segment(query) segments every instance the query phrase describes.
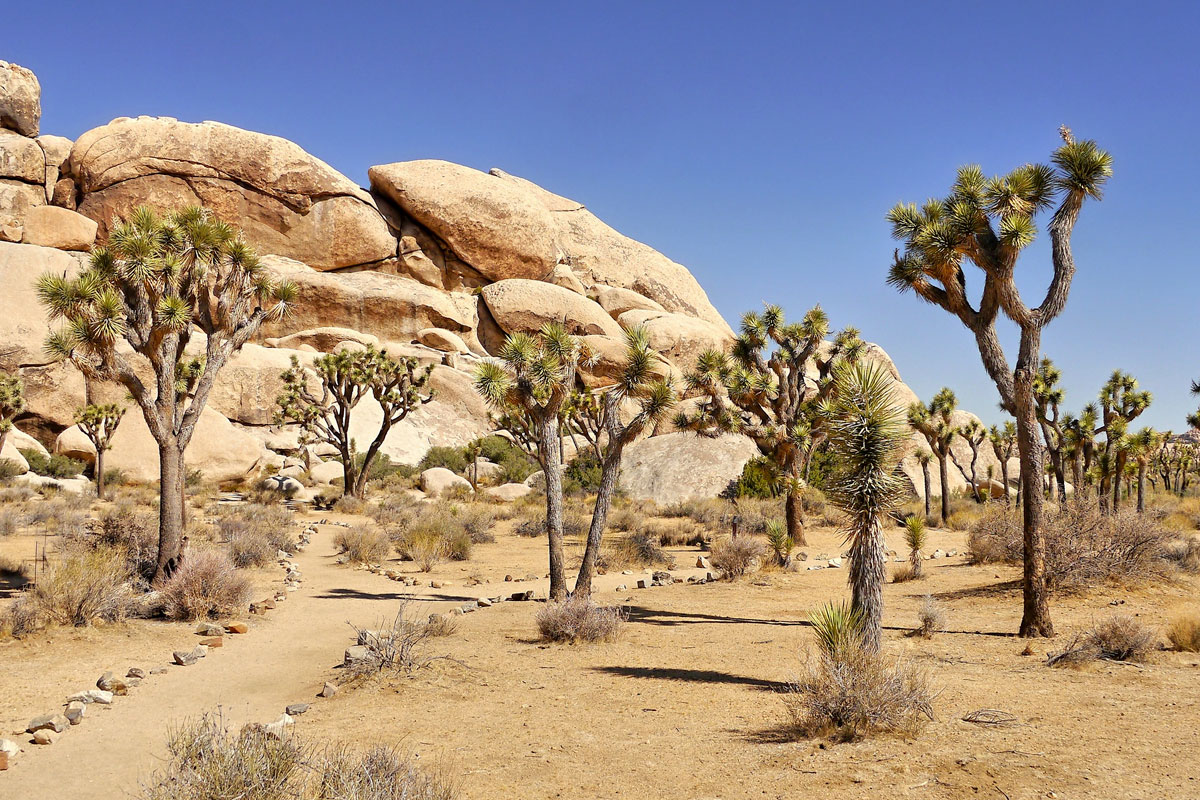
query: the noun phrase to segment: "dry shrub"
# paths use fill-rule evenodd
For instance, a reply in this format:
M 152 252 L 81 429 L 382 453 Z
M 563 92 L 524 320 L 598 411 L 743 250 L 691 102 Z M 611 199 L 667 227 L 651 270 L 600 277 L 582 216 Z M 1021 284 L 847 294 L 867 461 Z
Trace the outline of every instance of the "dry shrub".
M 292 532 L 293 520 L 290 512 L 283 506 L 250 504 L 220 513 L 216 525 L 219 539 L 229 544 L 231 552 L 239 566 L 264 566 L 276 560 L 277 551 L 294 552 L 298 543 Z
M 334 539 L 334 546 L 353 563 L 364 564 L 378 564 L 385 560 L 390 553 L 392 544 L 387 535 L 376 526 L 367 525 L 339 530 Z
M 521 536 L 534 537 L 541 537 L 546 535 L 546 518 L 544 512 L 526 519 L 514 527 L 514 533 Z M 582 514 L 568 510 L 564 514 L 563 527 L 564 537 L 580 537 L 586 533 L 588 526 L 588 519 Z
M 494 508 L 484 504 L 473 503 L 457 507 L 456 515 L 460 524 L 469 536 L 471 543 L 478 544 L 495 542 L 495 537 L 492 531 L 498 514 Z
M 675 560 L 661 547 L 659 537 L 649 532 L 643 531 L 630 534 L 618 540 L 606 553 L 609 568 L 664 566 L 673 564 Z
M 354 515 L 362 514 L 367 511 L 367 504 L 365 500 L 348 494 L 344 494 L 332 505 L 332 510 L 339 513 Z
M 1158 637 L 1154 630 L 1130 616 L 1117 614 L 1110 617 L 1084 633 L 1074 638 L 1065 650 L 1050 655 L 1046 662 L 1051 666 L 1075 666 L 1098 660 L 1137 662 L 1146 662 L 1158 645 Z
M 1192 613 L 1191 614 L 1178 616 L 1173 619 L 1167 630 L 1167 637 L 1176 651 L 1200 652 L 1200 614 Z
M 616 639 L 625 620 L 625 615 L 621 608 L 595 605 L 585 599 L 570 599 L 563 601 L 550 601 L 538 610 L 535 619 L 542 641 L 569 643 L 611 641 Z
M 891 575 L 893 583 L 902 583 L 923 578 L 925 576 L 916 574 L 916 573 L 911 563 L 905 563 L 894 567 Z
M 608 521 L 609 526 L 614 530 L 626 532 L 635 532 L 645 528 L 647 520 L 646 514 L 638 506 L 631 506 L 615 509 L 610 515 Z
M 432 614 L 426 623 L 429 637 L 436 638 L 449 636 L 457 632 L 458 624 L 457 618 L 449 614 Z
M 346 668 L 354 678 L 386 671 L 398 671 L 410 673 L 429 664 L 433 659 L 426 654 L 426 642 L 435 636 L 448 635 L 442 625 L 431 625 L 429 621 L 418 621 L 410 614 L 408 601 L 402 601 L 395 617 L 372 628 L 361 628 L 352 625 L 357 634 L 358 642 L 368 648 L 369 657 L 349 663 Z
M 127 501 L 121 501 L 101 511 L 98 517 L 88 525 L 95 546 L 115 548 L 123 553 L 130 573 L 147 581 L 152 578 L 157 567 L 158 541 L 158 521 L 156 515 L 140 508 Z
M 397 543 L 397 549 L 401 557 L 415 562 L 422 572 L 429 572 L 446 557 L 446 540 L 441 532 L 430 528 L 422 528 L 410 532 L 406 535 L 402 543 Z
M 23 523 L 24 516 L 18 509 L 5 509 L 0 512 L 0 537 L 6 537 L 11 536 L 17 533 Z
M 1190 536 L 1184 539 L 1177 540 L 1167 545 L 1163 555 L 1181 571 L 1193 574 L 1200 573 L 1200 537 Z
M 1103 515 L 1091 503 L 1069 503 L 1045 514 L 1044 525 L 1047 582 L 1052 589 L 1063 591 L 1082 590 L 1108 581 L 1135 582 L 1161 576 L 1172 535 L 1146 515 L 1127 509 L 1111 515 Z M 994 507 L 985 512 L 971 528 L 967 541 L 974 562 L 979 563 L 1001 562 L 1019 565 L 1023 557 L 1023 535 L 1020 520 L 1014 512 L 1000 507 Z
M 17 600 L 11 612 L 13 635 L 20 635 L 50 624 L 69 626 L 86 626 L 99 621 L 109 622 L 121 620 L 128 615 L 135 595 L 123 554 L 112 548 L 98 548 L 93 550 L 82 550 L 69 553 L 39 576 L 37 582 Z
M 28 487 L 5 487 L 0 489 L 0 504 L 21 503 L 33 497 L 37 493 Z
M 192 550 L 177 571 L 162 589 L 162 598 L 165 615 L 173 619 L 194 620 L 206 617 L 216 618 L 229 615 L 241 609 L 248 602 L 252 589 L 250 579 L 237 569 L 228 555 L 218 550 Z
M 734 579 L 759 569 L 767 552 L 766 545 L 758 538 L 744 535 L 735 538 L 731 537 L 718 540 L 712 547 L 710 559 L 712 565 L 723 573 L 726 578 Z
M 914 734 L 932 715 L 932 696 L 927 675 L 914 665 L 902 660 L 890 661 L 883 656 L 866 650 L 856 640 L 832 651 L 819 648 L 811 655 L 802 673 L 789 687 L 784 701 L 796 733 L 802 736 L 828 736 L 839 741 L 854 741 L 873 734 Z
M 331 748 L 324 753 L 320 761 L 319 788 L 315 798 L 319 800 L 451 800 L 458 794 L 456 784 L 449 775 L 430 771 L 416 763 L 414 759 L 393 748 L 376 745 L 364 752 L 356 751 L 340 746 Z
M 919 624 L 911 633 L 922 638 L 932 638 L 934 634 L 943 631 L 946 625 L 946 614 L 941 605 L 930 595 L 926 595 L 919 613 Z

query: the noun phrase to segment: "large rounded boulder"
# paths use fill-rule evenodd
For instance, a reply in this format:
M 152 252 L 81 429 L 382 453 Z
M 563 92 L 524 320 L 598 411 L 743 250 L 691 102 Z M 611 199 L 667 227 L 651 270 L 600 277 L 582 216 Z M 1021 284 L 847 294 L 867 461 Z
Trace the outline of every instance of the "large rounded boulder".
M 39 132 L 41 109 L 40 94 L 41 90 L 39 81 L 33 72 L 21 66 L 0 60 L 0 128 L 14 130 L 23 136 L 36 137 Z
M 599 335 L 618 337 L 622 335 L 622 328 L 597 303 L 564 287 L 539 281 L 513 278 L 488 285 L 481 290 L 481 295 L 495 321 L 505 333 L 536 332 L 549 322 L 563 323 L 570 333 L 577 335 Z
M 645 439 L 628 446 L 625 451 L 620 479 L 620 487 L 630 497 L 665 504 L 716 497 L 730 482 L 740 476 L 746 462 L 761 454 L 754 442 L 743 435 L 727 435 L 714 438 L 701 437 L 689 432 L 676 432 Z

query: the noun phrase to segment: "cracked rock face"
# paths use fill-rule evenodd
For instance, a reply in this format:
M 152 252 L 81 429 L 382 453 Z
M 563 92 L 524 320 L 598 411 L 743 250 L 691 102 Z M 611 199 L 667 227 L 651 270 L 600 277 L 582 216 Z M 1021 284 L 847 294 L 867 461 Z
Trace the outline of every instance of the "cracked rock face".
M 295 258 L 321 271 L 378 264 L 396 256 L 396 242 L 367 191 L 288 140 L 215 122 L 188 123 L 165 117 L 121 118 L 83 134 L 74 144 L 67 167 L 83 195 L 78 210 L 101 225 L 101 238 L 114 214 L 125 214 L 141 203 L 170 209 L 196 203 L 212 208 L 219 217 L 235 222 L 258 251 Z

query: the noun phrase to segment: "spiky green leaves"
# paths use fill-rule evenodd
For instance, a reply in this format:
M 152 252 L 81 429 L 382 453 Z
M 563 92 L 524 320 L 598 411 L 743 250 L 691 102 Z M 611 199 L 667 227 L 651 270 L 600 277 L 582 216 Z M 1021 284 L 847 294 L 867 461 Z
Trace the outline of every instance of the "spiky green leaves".
M 26 405 L 23 381 L 17 376 L 0 372 L 0 435 L 12 428 L 12 420 L 25 410 Z
M 115 404 L 90 404 L 78 410 L 75 416 L 75 421 L 92 443 L 98 453 L 106 451 L 110 448 L 110 441 L 125 413 L 125 409 Z
M 1070 139 L 1055 151 L 1050 159 L 1059 170 L 1053 179 L 1055 187 L 1071 192 L 1075 192 L 1098 199 L 1102 196 L 1102 188 L 1112 174 L 1112 156 L 1091 140 L 1077 141 Z
M 810 613 L 809 621 L 816 637 L 818 646 L 825 655 L 832 659 L 838 659 L 852 648 L 860 646 L 862 641 L 863 618 L 860 611 L 851 607 L 849 603 L 844 601 L 837 603 L 830 602 Z

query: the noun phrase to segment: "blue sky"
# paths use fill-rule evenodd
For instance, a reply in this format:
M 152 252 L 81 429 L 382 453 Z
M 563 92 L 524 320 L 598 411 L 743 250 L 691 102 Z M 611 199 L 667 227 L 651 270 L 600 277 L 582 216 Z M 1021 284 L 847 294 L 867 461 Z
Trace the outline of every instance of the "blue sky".
M 1189 380 L 1200 376 L 1196 315 L 1200 284 L 1192 244 L 1197 220 L 1200 60 L 1194 41 L 1200 10 L 1191 3 L 654 3 L 296 3 L 116 3 L 68 8 L 63 2 L 23 3 L 5 11 L 4 58 L 35 70 L 43 86 L 43 131 L 73 137 L 116 116 L 146 114 L 215 120 L 287 137 L 363 184 L 370 164 L 437 157 L 484 169 L 498 166 L 583 202 L 610 224 L 689 267 L 730 322 L 767 299 L 797 315 L 819 301 L 836 327 L 852 323 L 890 352 L 907 383 L 926 399 L 942 385 L 954 387 L 963 406 L 997 422 L 996 397 L 968 332 L 946 313 L 889 289 L 883 282 L 893 247 L 883 215 L 893 203 L 944 193 L 960 163 L 980 163 L 989 175 L 1050 155 L 1062 122 L 1113 152 L 1116 170 L 1102 203 L 1087 205 L 1074 237 L 1078 273 L 1067 312 L 1047 331 L 1043 349 L 1063 368 L 1069 408 L 1087 403 L 1115 367 L 1133 372 L 1157 399 L 1143 419 L 1159 428 L 1184 429 Z M 1044 241 L 1028 250 L 1018 271 L 1030 304 L 1037 303 L 1050 267 Z

